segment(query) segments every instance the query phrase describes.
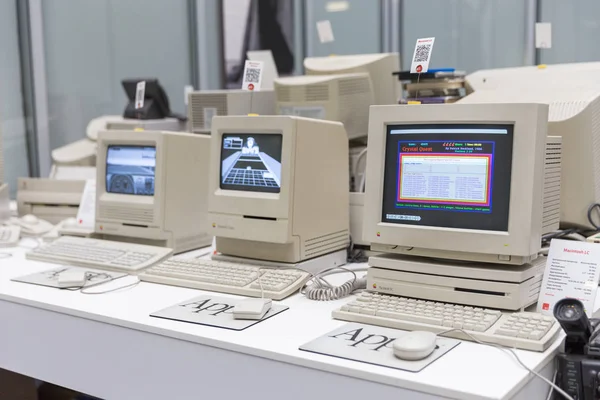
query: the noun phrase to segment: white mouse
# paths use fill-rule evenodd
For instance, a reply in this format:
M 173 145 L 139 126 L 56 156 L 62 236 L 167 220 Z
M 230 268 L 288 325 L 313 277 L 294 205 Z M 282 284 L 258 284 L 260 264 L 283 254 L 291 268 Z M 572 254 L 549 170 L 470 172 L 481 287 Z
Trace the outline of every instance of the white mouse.
M 24 223 L 33 225 L 38 223 L 39 222 L 37 217 L 36 216 L 31 214 L 27 214 L 22 217 L 22 220 Z
M 244 319 L 257 320 L 261 320 L 271 307 L 272 302 L 271 299 L 259 298 L 248 298 L 239 301 L 234 307 L 232 311 L 234 319 Z
M 398 358 L 403 360 L 414 361 L 423 359 L 430 355 L 436 348 L 436 341 L 437 335 L 431 332 L 423 331 L 412 331 L 414 332 L 409 332 L 396 339 L 393 344 L 394 355 Z

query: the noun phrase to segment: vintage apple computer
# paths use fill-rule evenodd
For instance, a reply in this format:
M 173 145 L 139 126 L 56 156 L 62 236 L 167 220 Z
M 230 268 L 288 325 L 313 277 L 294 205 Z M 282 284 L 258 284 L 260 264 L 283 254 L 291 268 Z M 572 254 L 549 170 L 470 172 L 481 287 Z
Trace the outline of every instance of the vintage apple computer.
M 170 132 L 154 131 L 137 132 L 134 136 L 124 131 L 107 131 L 98 134 L 98 159 L 103 161 L 97 165 L 96 217 L 95 232 L 105 239 L 125 241 L 173 248 L 175 254 L 209 245 L 213 239 L 207 230 L 207 194 L 209 159 L 209 136 Z
M 595 204 L 600 203 L 600 128 L 599 120 L 600 109 L 600 85 L 588 87 L 538 87 L 523 91 L 515 91 L 510 89 L 486 90 L 477 91 L 462 99 L 459 103 L 502 103 L 521 102 L 549 104 L 548 127 L 548 135 L 561 137 L 563 145 L 560 212 L 560 222 L 563 227 L 574 227 L 586 229 L 595 229 L 588 217 L 588 211 L 596 224 L 600 224 L 600 217 L 595 209 L 589 210 Z
M 293 115 L 342 122 L 348 135 L 348 139 L 366 138 L 368 126 L 369 107 L 374 103 L 373 91 L 369 74 L 365 73 L 353 73 L 355 74 L 294 76 L 275 79 L 274 84 L 277 102 L 276 106 L 278 115 Z
M 210 134 L 212 125 L 212 119 L 214 116 L 243 115 L 253 114 L 264 115 L 275 115 L 275 94 L 273 90 L 248 91 L 239 89 L 241 90 L 207 90 L 192 92 L 188 94 L 188 131 L 194 133 Z
M 211 163 L 208 188 L 208 203 L 210 231 L 215 236 L 217 253 L 212 260 L 170 260 L 146 270 L 140 279 L 154 282 L 256 297 L 283 298 L 299 290 L 308 275 L 304 270 L 314 272 L 344 264 L 346 260 L 346 249 L 349 243 L 348 200 L 348 139 L 342 123 L 292 116 L 221 116 L 213 118 L 211 138 Z
M 371 78 L 374 94 L 374 104 L 382 105 L 389 104 L 397 104 L 400 96 L 400 85 L 398 80 L 392 73 L 400 70 L 400 57 L 398 53 L 383 53 L 380 54 L 345 55 L 324 57 L 307 57 L 304 61 L 304 65 L 307 75 L 323 75 L 357 73 L 368 73 Z
M 30 251 L 26 258 L 49 262 L 136 273 L 159 262 L 172 254 L 207 246 L 211 243 L 212 237 L 207 228 L 207 196 L 210 149 L 210 137 L 206 135 L 194 135 L 176 132 L 156 131 L 142 131 L 132 135 L 125 131 L 105 131 L 98 134 L 98 159 L 96 185 L 95 220 L 95 238 L 87 238 L 63 236 L 53 242 Z
M 541 235 L 558 227 L 557 207 L 544 207 L 547 197 L 555 198 L 556 183 L 545 177 L 555 169 L 553 162 L 560 154 L 557 140 L 550 151 L 547 135 L 548 106 L 540 104 L 454 104 L 444 105 L 372 106 L 370 114 L 364 228 L 364 238 L 370 242 L 373 249 L 387 254 L 370 257 L 367 278 L 367 294 L 333 312 L 334 318 L 412 330 L 427 330 L 440 334 L 451 328 L 464 329 L 480 340 L 540 351 L 548 347 L 558 332 L 557 327 L 537 313 L 516 312 L 516 320 L 523 319 L 523 325 L 512 326 L 512 317 L 497 310 L 521 310 L 537 301 L 545 263 L 545 257 L 537 257 L 541 247 Z M 445 332 L 449 336 L 470 339 L 460 332 Z

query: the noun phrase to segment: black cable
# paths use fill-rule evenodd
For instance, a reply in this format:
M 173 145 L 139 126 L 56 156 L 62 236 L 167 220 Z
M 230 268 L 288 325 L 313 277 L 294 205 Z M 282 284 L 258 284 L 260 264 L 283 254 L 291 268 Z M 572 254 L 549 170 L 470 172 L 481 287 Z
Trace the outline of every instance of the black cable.
M 350 242 L 347 248 L 347 262 L 350 263 L 363 263 L 368 261 L 368 255 L 367 257 L 362 249 L 355 249 L 354 247 L 354 243 L 350 234 L 349 238 Z

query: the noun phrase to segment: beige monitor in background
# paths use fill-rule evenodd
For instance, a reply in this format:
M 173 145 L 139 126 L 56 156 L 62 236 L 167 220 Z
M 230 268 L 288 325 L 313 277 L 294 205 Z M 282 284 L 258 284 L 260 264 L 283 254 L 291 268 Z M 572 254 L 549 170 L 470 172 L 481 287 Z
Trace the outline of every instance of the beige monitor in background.
M 178 253 L 210 245 L 212 238 L 207 231 L 207 197 L 210 137 L 206 135 L 194 135 L 183 133 L 155 131 L 147 131 L 131 133 L 123 131 L 105 131 L 98 135 L 98 159 L 104 161 L 97 166 L 96 213 L 95 231 L 101 238 L 173 248 Z
M 548 106 L 539 104 L 456 104 L 451 105 L 395 106 L 375 106 L 371 108 L 369 131 L 369 156 L 367 160 L 367 180 L 364 216 L 364 239 L 369 241 L 374 251 L 460 260 L 521 265 L 535 259 L 540 249 L 543 230 L 543 208 Z
M 324 57 L 307 57 L 304 61 L 304 65 L 307 75 L 322 75 L 356 73 L 367 73 L 370 75 L 374 92 L 374 104 L 384 105 L 389 104 L 397 104 L 400 96 L 400 84 L 396 76 L 391 74 L 400 70 L 400 57 L 398 53 L 383 53 L 380 54 L 345 55 Z
M 348 140 L 342 123 L 288 116 L 230 116 L 214 118 L 211 139 L 211 163 L 209 185 L 209 218 L 216 241 L 217 251 L 229 256 L 270 261 L 287 264 L 296 263 L 341 251 L 345 263 L 345 250 L 349 242 Z M 332 266 L 321 263 L 320 269 Z
M 478 91 L 467 96 L 459 103 L 509 103 L 513 102 L 549 104 L 548 127 L 548 135 L 563 137 L 560 221 L 562 225 L 568 226 L 572 225 L 589 229 L 594 228 L 588 219 L 588 211 L 591 206 L 600 202 L 600 86 L 596 88 L 540 88 L 524 91 L 502 90 Z M 592 215 L 596 225 L 600 224 L 600 214 L 595 210 Z
M 277 102 L 277 115 L 291 115 L 342 122 L 348 135 L 349 140 L 367 136 L 369 108 L 374 102 L 373 92 L 370 78 L 367 73 L 315 76 L 299 76 L 280 78 L 276 79 L 274 84 Z
M 192 92 L 188 94 L 188 131 L 194 133 L 210 134 L 212 125 L 211 126 L 213 116 L 244 115 L 250 114 L 267 115 L 275 115 L 275 94 L 273 90 L 248 91 L 239 89 L 240 90 L 212 90 Z

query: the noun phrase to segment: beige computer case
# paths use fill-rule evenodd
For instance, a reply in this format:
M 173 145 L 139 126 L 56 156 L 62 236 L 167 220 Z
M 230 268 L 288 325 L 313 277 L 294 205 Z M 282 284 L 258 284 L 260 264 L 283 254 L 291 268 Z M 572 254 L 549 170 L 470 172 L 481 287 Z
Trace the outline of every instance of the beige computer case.
M 95 232 L 105 239 L 126 241 L 172 248 L 178 253 L 206 246 L 212 242 L 212 237 L 207 230 L 207 200 L 208 174 L 210 154 L 210 137 L 206 135 L 195 135 L 173 132 L 151 131 L 137 132 L 134 137 L 121 131 L 109 131 L 98 134 L 98 158 L 106 161 L 107 145 L 156 145 L 155 196 L 141 196 L 106 193 L 106 163 L 100 163 L 97 167 L 96 217 Z
M 381 105 L 397 104 L 400 94 L 400 84 L 396 76 L 391 74 L 400 70 L 400 57 L 398 53 L 382 53 L 380 54 L 346 55 L 323 57 L 307 57 L 304 61 L 304 65 L 307 75 L 322 75 L 335 74 L 358 73 L 365 72 L 369 74 L 371 78 L 374 92 L 374 104 Z
M 349 240 L 348 141 L 342 123 L 288 116 L 241 117 L 216 117 L 213 121 L 211 152 L 212 159 L 209 188 L 209 219 L 216 242 L 217 251 L 227 255 L 288 263 L 294 263 L 324 255 L 347 247 Z M 280 193 L 264 193 L 224 190 L 220 189 L 220 163 L 221 137 L 223 133 L 243 133 L 283 133 Z
M 242 90 L 209 90 L 192 92 L 188 94 L 188 131 L 194 133 L 210 134 L 212 118 L 213 116 L 242 115 L 252 114 L 265 115 L 275 115 L 275 94 L 273 90 L 250 91 Z
M 371 80 L 368 73 L 347 74 L 318 76 L 298 76 L 279 78 L 274 81 L 277 102 L 276 107 L 278 115 L 292 115 L 343 122 L 349 139 L 355 139 L 368 136 L 368 126 L 369 106 L 374 103 L 374 99 Z
M 549 105 L 548 128 L 548 135 L 562 137 L 561 192 L 560 223 L 568 225 L 573 225 L 586 228 L 592 228 L 587 218 L 588 209 L 592 204 L 600 202 L 600 88 L 539 88 L 516 92 L 512 90 L 478 91 L 462 99 L 459 103 L 496 103 L 527 102 L 544 103 Z

